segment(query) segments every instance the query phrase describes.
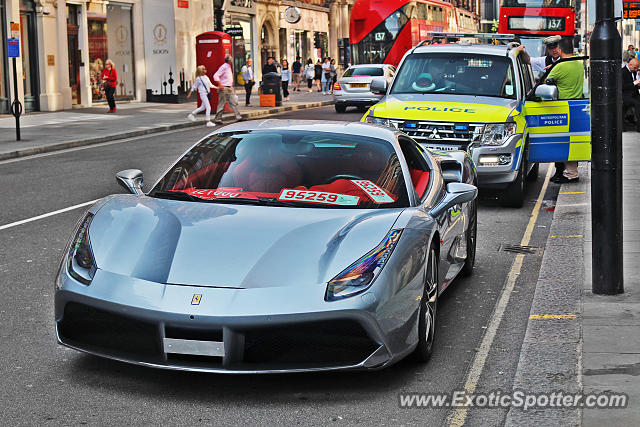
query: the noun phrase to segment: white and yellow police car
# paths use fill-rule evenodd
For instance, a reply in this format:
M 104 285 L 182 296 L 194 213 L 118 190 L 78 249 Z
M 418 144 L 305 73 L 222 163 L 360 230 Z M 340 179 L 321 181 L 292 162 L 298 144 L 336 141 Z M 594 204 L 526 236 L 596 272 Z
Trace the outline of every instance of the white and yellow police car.
M 501 189 L 501 200 L 505 206 L 521 207 L 523 203 L 526 180 L 538 178 L 538 162 L 573 161 L 590 161 L 590 119 L 588 99 L 558 100 L 557 88 L 546 84 L 536 85 L 531 68 L 514 44 L 513 35 L 433 33 L 434 39 L 446 42 L 437 44 L 423 42 L 406 53 L 389 88 L 385 79 L 373 79 L 371 89 L 385 94 L 381 101 L 370 108 L 362 118 L 363 122 L 392 126 L 408 134 L 424 147 L 441 150 L 465 150 L 469 152 L 477 168 L 479 187 Z M 482 44 L 483 39 L 500 40 L 504 45 Z M 467 43 L 461 39 L 472 36 L 475 41 Z

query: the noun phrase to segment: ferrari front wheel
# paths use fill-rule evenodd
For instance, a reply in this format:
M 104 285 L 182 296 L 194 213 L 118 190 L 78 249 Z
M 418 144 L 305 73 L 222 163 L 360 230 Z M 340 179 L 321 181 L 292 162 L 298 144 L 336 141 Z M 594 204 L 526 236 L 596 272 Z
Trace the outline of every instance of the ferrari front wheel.
M 436 249 L 432 247 L 430 250 L 427 262 L 427 268 L 425 284 L 423 294 L 420 302 L 418 332 L 418 344 L 414 353 L 416 359 L 421 362 L 427 362 L 430 358 L 433 352 L 433 347 L 435 335 L 436 316 L 438 293 L 438 255 Z

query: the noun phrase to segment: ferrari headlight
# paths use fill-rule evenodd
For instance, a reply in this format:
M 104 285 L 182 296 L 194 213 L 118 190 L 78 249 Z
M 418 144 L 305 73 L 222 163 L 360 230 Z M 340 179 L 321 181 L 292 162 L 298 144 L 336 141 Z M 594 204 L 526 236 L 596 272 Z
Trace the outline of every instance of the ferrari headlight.
M 497 146 L 502 145 L 506 142 L 508 138 L 516 133 L 517 123 L 496 123 L 494 124 L 486 124 L 484 127 L 484 131 L 480 143 L 482 145 Z
M 88 213 L 80 225 L 71 243 L 67 259 L 67 269 L 69 274 L 75 279 L 86 285 L 90 284 L 97 268 L 95 262 L 89 239 L 88 230 L 94 214 Z
M 325 301 L 333 301 L 356 295 L 368 289 L 379 274 L 389 258 L 395 247 L 403 230 L 396 229 L 389 232 L 388 234 L 378 246 L 352 264 L 331 280 L 328 284 L 325 297 Z

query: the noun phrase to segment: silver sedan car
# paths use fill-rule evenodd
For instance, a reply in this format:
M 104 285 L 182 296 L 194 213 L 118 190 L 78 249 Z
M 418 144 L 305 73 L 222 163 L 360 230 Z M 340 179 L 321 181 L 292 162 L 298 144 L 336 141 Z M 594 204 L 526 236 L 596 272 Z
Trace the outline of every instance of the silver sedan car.
M 142 190 L 142 171 L 121 171 L 116 178 L 131 194 L 110 195 L 93 205 L 80 220 L 65 251 L 55 282 L 55 324 L 58 343 L 83 352 L 140 365 L 169 369 L 230 373 L 252 373 L 384 368 L 412 353 L 423 362 L 430 357 L 433 347 L 438 297 L 458 274 L 471 274 L 475 257 L 476 237 L 476 177 L 472 162 L 463 151 L 431 153 L 400 132 L 375 125 L 337 122 L 293 122 L 271 120 L 241 123 L 221 128 L 199 141 L 178 159 L 145 194 Z
M 388 64 L 363 64 L 350 66 L 344 73 L 340 79 L 334 84 L 333 91 L 333 97 L 335 104 L 335 111 L 343 114 L 348 106 L 356 106 L 362 111 L 379 101 L 383 95 L 373 93 L 370 89 L 370 84 L 373 79 L 377 77 L 385 77 L 389 85 L 395 74 L 395 67 Z

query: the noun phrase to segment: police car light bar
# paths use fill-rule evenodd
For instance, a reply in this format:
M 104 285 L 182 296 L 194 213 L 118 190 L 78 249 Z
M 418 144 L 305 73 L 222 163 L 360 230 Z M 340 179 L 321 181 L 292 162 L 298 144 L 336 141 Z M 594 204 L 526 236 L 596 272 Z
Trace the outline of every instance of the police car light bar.
M 419 43 L 416 47 L 422 46 L 426 44 L 432 44 L 435 40 L 444 39 L 449 39 L 472 38 L 487 40 L 497 40 L 505 42 L 510 42 L 515 40 L 516 36 L 513 34 L 482 33 L 460 33 L 438 32 L 431 32 L 427 33 L 427 37 L 431 37 L 431 40 L 424 40 Z

